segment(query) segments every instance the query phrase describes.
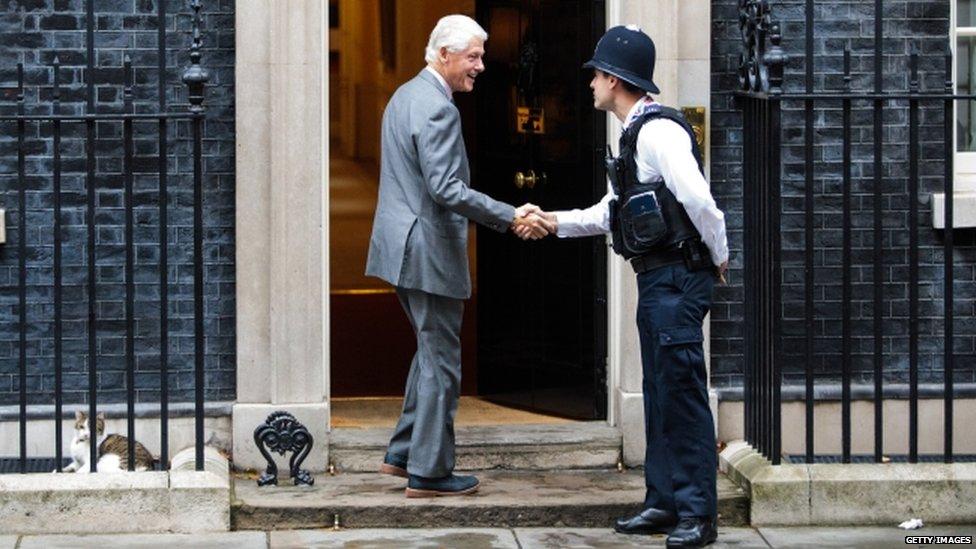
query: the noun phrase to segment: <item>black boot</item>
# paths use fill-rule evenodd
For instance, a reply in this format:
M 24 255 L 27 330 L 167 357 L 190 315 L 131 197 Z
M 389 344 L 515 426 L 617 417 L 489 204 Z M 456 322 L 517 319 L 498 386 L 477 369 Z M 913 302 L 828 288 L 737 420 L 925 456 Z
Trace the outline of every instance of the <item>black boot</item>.
M 712 517 L 683 517 L 668 537 L 666 543 L 666 547 L 703 547 L 717 540 L 717 533 L 715 522 Z
M 616 532 L 623 534 L 650 535 L 653 534 L 669 533 L 677 521 L 677 517 L 672 513 L 651 507 L 634 516 L 621 518 L 617 520 L 614 528 Z

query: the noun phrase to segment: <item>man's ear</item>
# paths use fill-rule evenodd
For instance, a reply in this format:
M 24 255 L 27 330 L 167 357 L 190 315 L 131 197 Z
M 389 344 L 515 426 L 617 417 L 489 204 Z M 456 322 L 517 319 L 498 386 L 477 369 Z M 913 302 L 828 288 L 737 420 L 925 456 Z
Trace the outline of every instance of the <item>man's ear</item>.
M 446 46 L 442 46 L 438 51 L 438 58 L 441 64 L 446 64 L 448 57 L 449 50 Z
M 618 86 L 620 79 L 614 75 L 607 73 L 606 75 L 608 82 L 608 89 L 613 90 Z

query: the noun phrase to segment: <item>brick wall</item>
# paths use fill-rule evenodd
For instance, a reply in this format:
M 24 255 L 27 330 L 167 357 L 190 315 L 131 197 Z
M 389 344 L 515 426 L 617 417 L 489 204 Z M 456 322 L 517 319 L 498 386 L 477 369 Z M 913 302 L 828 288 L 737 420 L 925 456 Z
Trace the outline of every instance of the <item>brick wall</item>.
M 204 1 L 203 64 L 210 72 L 204 140 L 206 388 L 210 401 L 235 398 L 234 287 L 234 1 Z M 0 112 L 11 115 L 15 109 L 16 63 L 25 63 L 27 111 L 38 114 L 51 112 L 53 73 L 50 64 L 56 55 L 62 64 L 62 113 L 84 113 L 87 98 L 86 5 L 84 0 L 3 0 L 0 9 Z M 186 91 L 179 78 L 188 59 L 192 13 L 184 0 L 96 0 L 96 111 L 122 112 L 123 56 L 129 54 L 134 65 L 134 102 L 138 113 L 158 110 L 157 1 L 167 1 L 167 52 L 166 92 L 170 110 L 185 110 Z M 97 174 L 98 387 L 100 402 L 117 402 L 125 399 L 124 226 L 121 123 L 99 122 L 96 130 Z M 31 403 L 53 403 L 53 149 L 51 124 L 27 124 L 27 238 L 28 390 Z M 66 402 L 85 402 L 88 388 L 86 175 L 83 123 L 63 123 L 62 166 L 64 388 Z M 157 123 L 135 123 L 135 247 L 136 387 L 138 401 L 155 402 L 159 391 L 159 321 Z M 193 399 L 192 147 L 189 123 L 179 122 L 169 125 L 169 241 L 170 386 L 172 400 Z M 0 122 L 0 200 L 7 211 L 7 243 L 0 247 L 0 404 L 17 403 L 19 346 L 18 267 L 19 232 L 16 124 Z
M 740 46 L 737 1 L 712 1 L 712 187 L 720 206 L 726 211 L 732 255 L 731 286 L 717 289 L 712 319 L 712 377 L 718 388 L 742 384 L 742 224 L 742 141 L 741 117 L 729 92 L 734 91 Z M 815 367 L 819 382 L 836 382 L 841 368 L 842 162 L 841 103 L 818 103 L 815 115 Z M 884 379 L 904 383 L 908 378 L 908 123 L 907 102 L 889 104 L 884 111 L 883 185 L 884 297 Z M 944 188 L 943 106 L 936 102 L 922 105 L 919 217 L 920 267 L 920 377 L 923 382 L 943 382 L 943 233 L 932 229 L 930 193 Z M 873 380 L 874 137 L 872 104 L 858 101 L 853 107 L 852 224 L 853 365 L 855 383 Z M 802 383 L 804 340 L 804 117 L 802 101 L 785 102 L 783 119 L 783 212 L 782 217 L 785 377 L 788 383 Z M 921 90 L 937 92 L 944 90 L 944 57 L 949 41 L 949 2 L 891 1 L 884 2 L 884 90 L 908 91 L 910 46 L 914 43 L 921 50 Z M 815 9 L 815 90 L 840 90 L 845 45 L 852 49 L 853 91 L 874 91 L 874 2 L 817 1 Z M 974 354 L 976 239 L 972 230 L 955 231 L 955 286 L 956 382 L 976 381 Z M 772 2 L 773 18 L 782 22 L 785 49 L 791 56 L 784 83 L 785 91 L 804 91 L 805 1 Z

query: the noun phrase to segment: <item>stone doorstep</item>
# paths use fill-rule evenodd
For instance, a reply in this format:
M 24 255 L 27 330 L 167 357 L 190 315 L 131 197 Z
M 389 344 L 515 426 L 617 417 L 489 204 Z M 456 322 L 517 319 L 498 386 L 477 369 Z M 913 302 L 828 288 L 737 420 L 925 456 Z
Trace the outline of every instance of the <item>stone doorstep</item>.
M 638 511 L 645 492 L 642 470 L 514 471 L 495 470 L 476 472 L 483 486 L 474 496 L 422 499 L 407 499 L 404 494 L 405 480 L 374 473 L 358 473 L 317 476 L 313 487 L 296 487 L 283 480 L 280 486 L 259 488 L 253 479 L 235 477 L 234 496 L 231 512 L 233 530 L 278 530 L 334 527 L 337 516 L 341 527 L 358 528 L 388 527 L 394 523 L 398 528 L 523 527 L 538 526 L 607 528 L 618 517 Z M 719 524 L 726 526 L 748 526 L 748 501 L 744 492 L 719 474 Z
M 457 468 L 465 470 L 507 469 L 529 470 L 614 468 L 619 460 L 622 438 L 620 430 L 603 422 L 580 422 L 563 424 L 473 426 L 458 428 L 456 434 Z M 330 436 L 329 457 L 338 472 L 375 472 L 382 461 L 392 429 L 386 428 L 369 428 L 365 429 L 335 429 Z
M 0 475 L 0 534 L 49 534 L 168 532 L 195 533 L 229 530 L 230 479 L 228 461 L 215 450 L 207 448 L 204 471 L 194 471 L 194 449 L 190 448 L 174 455 L 171 471 L 130 472 L 83 474 L 64 473 L 60 474 L 45 473 Z
M 896 525 L 910 518 L 920 518 L 927 524 L 972 524 L 976 518 L 976 463 L 864 464 L 786 464 L 775 466 L 745 443 L 739 441 L 730 444 L 720 455 L 721 469 L 749 495 L 752 526 L 816 526 Z

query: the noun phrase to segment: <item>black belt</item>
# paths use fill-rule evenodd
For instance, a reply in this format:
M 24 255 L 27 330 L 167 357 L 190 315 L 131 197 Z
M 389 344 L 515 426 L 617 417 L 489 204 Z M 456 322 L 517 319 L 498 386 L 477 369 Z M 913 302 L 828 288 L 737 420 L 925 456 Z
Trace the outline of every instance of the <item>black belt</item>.
M 704 257 L 710 257 L 707 247 L 699 240 L 694 240 L 687 240 L 660 251 L 653 252 L 632 258 L 630 262 L 636 274 L 641 274 L 662 267 L 675 264 L 684 264 L 686 256 L 682 246 L 698 246 Z
M 665 266 L 675 264 L 684 263 L 684 254 L 679 248 L 635 257 L 629 260 L 636 274 L 647 272 Z

